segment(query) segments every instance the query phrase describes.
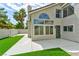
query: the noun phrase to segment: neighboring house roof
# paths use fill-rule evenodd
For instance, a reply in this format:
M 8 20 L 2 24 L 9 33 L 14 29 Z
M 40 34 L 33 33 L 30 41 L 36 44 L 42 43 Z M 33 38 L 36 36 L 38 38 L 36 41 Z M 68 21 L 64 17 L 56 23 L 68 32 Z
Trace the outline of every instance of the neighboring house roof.
M 46 9 L 52 6 L 54 6 L 58 4 L 61 6 L 63 6 L 67 4 L 68 3 L 64 4 L 66 3 L 52 3 L 50 4 L 39 8 L 29 11 L 30 14 L 36 12 L 40 10 Z

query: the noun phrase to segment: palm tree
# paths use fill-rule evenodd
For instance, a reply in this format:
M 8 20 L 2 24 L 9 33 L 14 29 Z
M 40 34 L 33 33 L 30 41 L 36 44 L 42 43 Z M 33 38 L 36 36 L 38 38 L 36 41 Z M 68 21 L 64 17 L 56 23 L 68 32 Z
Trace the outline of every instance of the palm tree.
M 19 24 L 21 25 L 21 29 L 25 28 L 24 27 L 24 22 L 23 24 L 24 19 L 26 16 L 25 8 L 24 10 L 23 8 L 21 9 L 17 12 L 15 12 L 13 16 L 14 18 L 18 23 Z

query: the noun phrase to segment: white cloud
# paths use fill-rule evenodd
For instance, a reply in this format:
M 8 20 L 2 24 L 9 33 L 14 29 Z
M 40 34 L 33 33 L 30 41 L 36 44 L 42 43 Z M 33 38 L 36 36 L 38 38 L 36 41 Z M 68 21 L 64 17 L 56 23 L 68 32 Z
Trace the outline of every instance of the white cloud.
M 7 0 L 3 1 L 5 0 L 0 0 L 0 3 L 78 3 L 79 1 L 79 0 Z
M 79 0 L 7 0 L 3 1 L 5 0 L 0 0 L 1 3 L 78 3 L 79 1 Z

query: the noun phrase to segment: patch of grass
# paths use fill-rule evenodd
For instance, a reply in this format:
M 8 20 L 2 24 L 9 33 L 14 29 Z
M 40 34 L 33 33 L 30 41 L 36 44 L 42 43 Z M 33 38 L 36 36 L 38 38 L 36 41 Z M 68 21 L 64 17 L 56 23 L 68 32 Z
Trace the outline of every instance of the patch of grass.
M 15 37 L 11 37 L 5 38 L 0 40 L 0 55 L 2 55 L 10 48 L 18 41 L 24 36 L 13 36 Z
M 17 56 L 70 56 L 68 53 L 63 50 L 59 48 L 51 48 L 53 49 L 48 49 L 44 50 L 36 51 L 26 53 L 14 55 Z

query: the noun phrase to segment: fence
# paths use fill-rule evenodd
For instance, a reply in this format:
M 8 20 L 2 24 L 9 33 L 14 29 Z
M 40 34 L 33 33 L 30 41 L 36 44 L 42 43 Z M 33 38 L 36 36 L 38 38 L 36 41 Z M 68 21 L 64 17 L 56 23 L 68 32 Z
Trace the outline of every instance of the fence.
M 10 36 L 12 36 L 18 34 L 27 34 L 28 32 L 28 30 L 26 29 L 0 29 L 0 39 L 3 38 Z

